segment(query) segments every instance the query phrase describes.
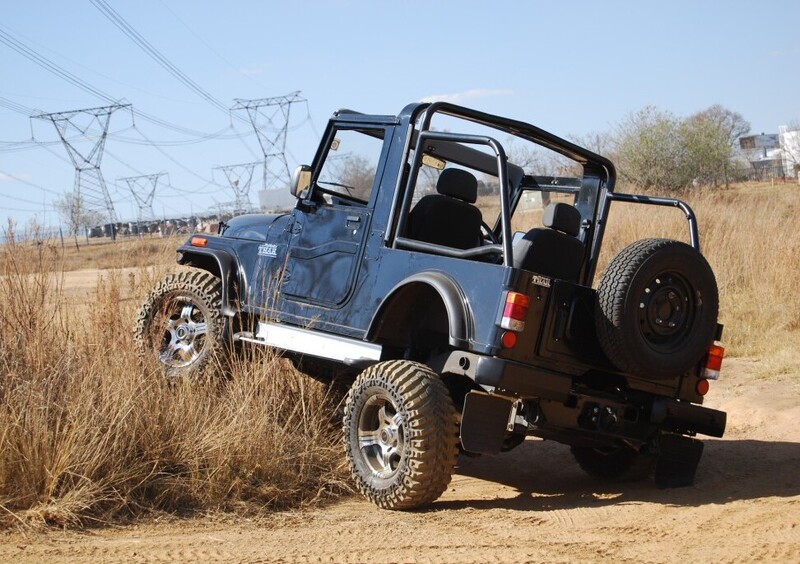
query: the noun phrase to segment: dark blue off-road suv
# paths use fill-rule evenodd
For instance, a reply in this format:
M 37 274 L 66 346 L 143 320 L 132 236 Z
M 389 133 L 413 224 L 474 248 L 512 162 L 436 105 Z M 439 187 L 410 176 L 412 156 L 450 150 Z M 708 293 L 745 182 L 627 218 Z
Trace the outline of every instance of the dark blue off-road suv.
M 170 380 L 209 372 L 217 359 L 244 346 L 271 347 L 312 377 L 348 387 L 343 416 L 344 449 L 358 489 L 381 508 L 409 509 L 436 501 L 450 481 L 459 451 L 491 455 L 517 446 L 529 435 L 567 443 L 583 470 L 606 479 L 630 479 L 653 474 L 661 487 L 692 484 L 703 446 L 695 435 L 723 436 L 726 414 L 701 405 L 711 380 L 718 378 L 723 353 L 715 276 L 700 251 L 697 223 L 691 208 L 681 200 L 614 193 L 615 169 L 609 160 L 529 124 L 445 103 L 407 105 L 399 115 L 366 115 L 344 109 L 333 115 L 311 165 L 296 169 L 290 187 L 296 206 L 285 213 L 242 215 L 220 224 L 219 235 L 192 235 L 178 250 L 178 263 L 195 268 L 168 276 L 155 287 L 140 310 L 135 336 L 143 359 L 157 359 Z M 686 241 L 653 238 L 632 242 L 604 267 L 601 280 L 595 280 L 608 212 L 613 202 L 676 208 L 688 223 Z

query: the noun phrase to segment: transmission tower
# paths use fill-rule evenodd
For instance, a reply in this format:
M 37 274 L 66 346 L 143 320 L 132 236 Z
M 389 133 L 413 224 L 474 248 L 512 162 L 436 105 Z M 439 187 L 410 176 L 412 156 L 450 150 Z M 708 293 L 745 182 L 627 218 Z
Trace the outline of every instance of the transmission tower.
M 261 162 L 253 162 L 241 164 L 218 167 L 213 170 L 221 170 L 225 175 L 230 185 L 234 192 L 235 199 L 234 204 L 234 214 L 249 213 L 253 210 L 249 197 L 250 188 L 255 168 Z
M 152 207 L 154 196 L 159 178 L 167 174 L 166 172 L 161 172 L 156 174 L 135 176 L 131 177 L 118 178 L 117 181 L 124 181 L 128 186 L 138 206 L 137 223 L 145 221 L 151 221 L 155 219 L 155 215 Z
M 31 118 L 47 120 L 51 121 L 56 129 L 76 170 L 73 196 L 88 212 L 96 212 L 113 224 L 117 222 L 117 216 L 100 168 L 100 164 L 112 113 L 123 108 L 130 108 L 131 104 L 116 104 L 108 106 L 53 113 L 36 113 Z M 89 141 L 88 150 L 80 150 L 76 145 L 80 141 Z M 67 137 L 71 132 L 77 132 L 79 137 Z
M 300 91 L 296 91 L 287 95 L 275 97 L 251 100 L 236 99 L 231 111 L 246 111 L 251 124 L 255 132 L 264 157 L 263 178 L 263 189 L 272 188 L 276 189 L 288 187 L 290 179 L 290 173 L 285 154 L 291 104 L 307 100 L 300 95 Z

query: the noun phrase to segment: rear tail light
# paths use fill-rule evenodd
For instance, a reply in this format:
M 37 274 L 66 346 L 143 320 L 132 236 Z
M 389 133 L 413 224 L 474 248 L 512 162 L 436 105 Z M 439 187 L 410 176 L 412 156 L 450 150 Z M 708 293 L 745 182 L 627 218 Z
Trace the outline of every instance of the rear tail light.
M 524 330 L 525 326 L 525 321 L 530 303 L 530 299 L 527 295 L 515 292 L 507 292 L 506 299 L 500 325 L 503 328 L 519 332 Z
M 193 246 L 200 247 L 204 247 L 208 244 L 208 239 L 204 237 L 200 236 L 193 236 L 190 241 L 190 245 Z
M 511 330 L 503 332 L 501 337 L 501 341 L 503 348 L 509 349 L 514 347 L 517 342 L 517 334 Z
M 703 372 L 702 377 L 706 379 L 716 380 L 720 377 L 720 372 L 725 350 L 723 346 L 720 343 L 716 342 L 709 347 Z
M 701 378 L 697 381 L 695 390 L 698 396 L 705 396 L 708 392 L 710 388 L 710 384 L 708 379 Z

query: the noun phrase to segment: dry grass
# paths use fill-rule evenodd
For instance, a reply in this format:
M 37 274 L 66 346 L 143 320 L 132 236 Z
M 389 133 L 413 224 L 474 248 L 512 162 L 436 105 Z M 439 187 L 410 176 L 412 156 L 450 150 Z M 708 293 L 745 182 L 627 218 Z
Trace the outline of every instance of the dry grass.
M 300 506 L 344 490 L 346 476 L 336 426 L 322 388 L 265 354 L 234 364 L 230 381 L 167 387 L 155 367 L 141 368 L 135 356 L 131 332 L 137 306 L 161 274 L 174 266 L 175 241 L 143 241 L 83 245 L 80 251 L 58 246 L 8 243 L 0 251 L 0 525 L 30 527 L 45 524 L 66 526 L 113 522 L 154 511 L 182 512 L 216 510 L 261 511 Z M 795 186 L 742 185 L 727 191 L 698 191 L 683 195 L 700 217 L 701 247 L 715 270 L 721 295 L 721 315 L 729 354 L 761 358 L 762 375 L 787 374 L 797 365 L 800 348 L 800 298 L 796 289 L 800 260 L 800 240 L 794 232 L 794 218 L 800 214 L 800 190 Z M 687 224 L 678 210 L 614 203 L 604 246 L 603 265 L 625 245 L 639 238 L 658 236 L 688 239 Z M 63 273 L 79 265 L 83 268 L 139 267 L 135 277 L 108 270 L 88 303 L 79 307 L 65 299 Z
M 63 241 L 55 240 L 44 241 L 43 245 L 58 250 L 59 255 L 63 256 L 63 267 L 65 271 L 70 271 L 88 269 L 105 269 L 129 267 L 142 267 L 162 263 L 166 257 L 174 261 L 175 250 L 188 236 L 180 235 L 165 238 L 149 236 L 125 238 L 119 237 L 115 242 L 107 238 L 87 239 L 80 239 L 77 249 L 72 238 L 68 238 Z
M 179 513 L 211 510 L 263 511 L 299 506 L 344 490 L 345 475 L 336 425 L 325 414 L 330 412 L 323 388 L 294 372 L 281 361 L 262 354 L 234 365 L 230 380 L 169 386 L 154 367 L 142 368 L 137 361 L 130 333 L 137 300 L 120 301 L 123 283 L 118 274 L 103 278 L 87 311 L 64 305 L 62 256 L 54 248 L 10 243 L 0 250 L 0 511 L 0 524 L 26 527 L 43 525 L 69 526 L 111 522 L 157 510 Z M 144 283 L 132 290 L 141 297 L 150 287 Z

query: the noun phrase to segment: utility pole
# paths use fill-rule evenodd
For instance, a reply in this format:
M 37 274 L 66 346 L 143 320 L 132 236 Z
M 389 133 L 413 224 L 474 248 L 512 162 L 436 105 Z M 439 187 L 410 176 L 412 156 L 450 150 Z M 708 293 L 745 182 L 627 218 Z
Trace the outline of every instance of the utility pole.
M 287 95 L 253 100 L 236 99 L 231 111 L 245 111 L 255 132 L 264 157 L 263 180 L 263 190 L 287 188 L 291 177 L 285 153 L 291 105 L 298 102 L 306 102 L 298 90 Z
M 261 164 L 260 162 L 252 162 L 243 164 L 224 166 L 215 168 L 214 170 L 221 170 L 225 175 L 234 193 L 235 199 L 233 214 L 248 213 L 252 211 L 252 205 L 249 198 L 250 189 L 255 167 Z
M 104 147 L 108 132 L 111 116 L 115 111 L 125 108 L 130 108 L 131 104 L 116 104 L 108 106 L 53 113 L 36 113 L 31 118 L 51 121 L 66 149 L 76 171 L 73 197 L 84 205 L 87 211 L 97 212 L 112 224 L 111 234 L 113 239 L 117 217 L 113 204 L 100 168 Z M 88 150 L 80 151 L 76 145 L 80 141 L 89 141 Z M 78 137 L 70 137 L 72 132 L 77 132 Z

